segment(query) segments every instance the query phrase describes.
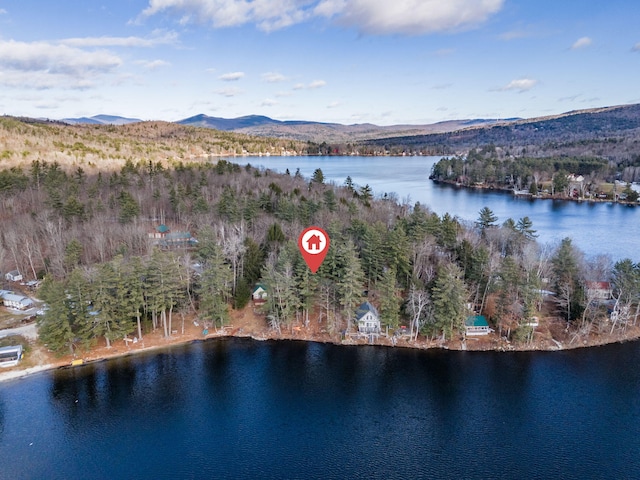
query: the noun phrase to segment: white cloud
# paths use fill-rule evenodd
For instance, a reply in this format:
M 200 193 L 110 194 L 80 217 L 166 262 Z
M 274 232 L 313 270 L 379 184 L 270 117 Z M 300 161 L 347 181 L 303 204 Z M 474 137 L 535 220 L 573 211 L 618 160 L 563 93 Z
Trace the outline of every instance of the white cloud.
M 108 36 L 96 37 L 83 37 L 63 39 L 58 43 L 74 47 L 152 47 L 158 45 L 176 44 L 178 37 L 177 32 L 155 32 L 154 36 L 146 38 L 132 36 L 126 37 L 112 37 Z
M 5 14 L 7 14 L 8 13 L 6 9 L 0 8 L 0 15 Z
M 293 93 L 288 91 L 278 91 L 280 92 L 276 92 L 275 95 L 277 97 L 289 97 L 293 95 Z
M 369 34 L 396 34 L 419 35 L 447 31 L 466 29 L 482 23 L 501 9 L 505 0 L 395 0 L 391 2 L 387 0 L 180 0 L 149 0 L 148 7 L 142 11 L 142 17 L 168 12 L 176 14 L 181 24 L 194 22 L 209 23 L 216 28 L 237 26 L 250 23 L 256 24 L 262 30 L 271 31 L 300 23 L 315 17 L 322 17 L 332 19 L 338 23 Z
M 472 27 L 483 22 L 502 8 L 504 0 L 395 0 L 391 2 L 387 0 L 354 0 L 341 2 L 334 0 L 323 0 L 315 10 L 319 13 L 326 11 L 331 12 L 338 23 L 354 27 L 365 33 L 374 34 L 397 34 L 418 35 L 462 29 Z
M 529 78 L 523 78 L 519 79 L 513 80 L 503 87 L 498 90 L 505 91 L 517 91 L 520 93 L 527 91 L 531 89 L 538 84 L 538 80 Z
M 278 102 L 272 99 L 266 98 L 268 99 L 263 100 L 261 104 L 261 106 L 265 107 L 269 107 L 274 106 L 278 104 Z
M 571 50 L 575 50 L 582 49 L 588 47 L 593 43 L 591 38 L 587 37 L 582 37 L 575 41 L 571 47 Z
M 180 24 L 185 24 L 194 22 L 209 23 L 216 28 L 237 26 L 249 23 L 255 23 L 261 30 L 272 31 L 302 22 L 311 15 L 308 1 L 302 3 L 296 0 L 256 0 L 252 1 L 242 0 L 149 0 L 149 6 L 142 12 L 142 16 L 150 16 L 166 11 L 176 13 L 180 18 Z
M 310 89 L 315 89 L 320 88 L 326 86 L 326 81 L 322 80 L 314 80 L 306 87 Z
M 0 84 L 11 86 L 17 86 L 42 89 L 58 87 L 65 88 L 87 88 L 93 86 L 96 77 L 114 72 L 123 62 L 119 57 L 107 51 L 102 50 L 94 51 L 87 51 L 65 45 L 58 45 L 45 42 L 32 42 L 4 41 L 0 40 Z
M 240 89 L 233 87 L 234 88 L 229 88 L 217 90 L 215 93 L 227 97 L 234 97 L 243 94 L 244 92 Z
M 134 62 L 137 64 L 142 66 L 147 69 L 152 70 L 159 68 L 168 66 L 172 65 L 168 62 L 163 60 L 158 59 L 150 61 L 146 60 L 141 60 Z
M 640 52 L 640 42 L 638 43 L 637 43 L 632 47 L 632 51 L 636 52 Z
M 235 81 L 239 80 L 245 76 L 245 72 L 231 72 L 219 76 L 218 79 L 224 81 Z
M 323 80 L 314 80 L 308 84 L 302 83 L 297 83 L 293 86 L 293 90 L 300 90 L 307 89 L 311 90 L 321 88 L 325 86 L 326 86 L 327 82 Z
M 330 102 L 327 106 L 328 109 L 333 109 L 341 106 L 342 104 L 343 103 L 336 101 Z
M 263 81 L 270 83 L 274 83 L 286 81 L 287 79 L 285 76 L 279 73 L 275 72 L 268 72 L 261 75 Z

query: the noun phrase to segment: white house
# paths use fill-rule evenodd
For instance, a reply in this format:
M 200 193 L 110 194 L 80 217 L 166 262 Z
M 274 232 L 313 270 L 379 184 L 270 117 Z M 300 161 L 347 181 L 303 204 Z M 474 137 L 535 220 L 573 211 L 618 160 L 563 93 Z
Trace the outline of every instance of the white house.
M 5 278 L 7 281 L 18 282 L 22 281 L 23 277 L 18 270 L 14 270 L 5 274 Z
M 587 281 L 585 285 L 586 289 L 587 297 L 599 301 L 605 301 L 611 299 L 613 295 L 611 284 L 609 282 L 601 281 Z
M 9 346 L 0 348 L 0 367 L 9 367 L 17 365 L 22 357 L 23 351 L 21 344 L 16 346 Z
M 356 321 L 358 325 L 358 329 L 359 333 L 370 334 L 379 334 L 381 331 L 381 326 L 378 312 L 372 304 L 366 301 L 357 308 L 356 315 Z

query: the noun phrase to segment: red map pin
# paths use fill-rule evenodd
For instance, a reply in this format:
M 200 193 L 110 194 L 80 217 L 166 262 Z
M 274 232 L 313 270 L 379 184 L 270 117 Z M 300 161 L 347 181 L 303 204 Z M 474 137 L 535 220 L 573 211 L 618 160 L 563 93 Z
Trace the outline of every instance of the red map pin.
M 315 274 L 326 257 L 330 243 L 329 237 L 324 230 L 315 226 L 311 226 L 302 231 L 298 239 L 298 245 L 301 253 L 306 263 L 312 272 Z

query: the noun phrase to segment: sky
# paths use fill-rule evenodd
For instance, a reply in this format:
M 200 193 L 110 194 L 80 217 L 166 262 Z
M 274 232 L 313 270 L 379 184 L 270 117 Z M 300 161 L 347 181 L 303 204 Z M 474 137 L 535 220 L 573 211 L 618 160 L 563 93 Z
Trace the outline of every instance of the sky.
M 53 0 L 0 0 L 0 114 L 56 119 L 107 114 L 151 120 L 175 121 L 197 114 L 228 118 L 257 114 L 280 120 L 305 120 L 340 123 L 425 124 L 452 119 L 534 117 L 593 107 L 640 103 L 640 7 L 635 0 L 582 0 L 578 2 L 551 0 Z

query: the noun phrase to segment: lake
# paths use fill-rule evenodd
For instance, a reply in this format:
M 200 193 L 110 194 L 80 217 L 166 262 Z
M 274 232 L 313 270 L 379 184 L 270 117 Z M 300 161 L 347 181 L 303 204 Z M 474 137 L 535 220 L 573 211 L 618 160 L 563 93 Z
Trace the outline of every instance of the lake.
M 0 479 L 40 478 L 149 479 L 175 478 L 300 479 L 377 478 L 534 479 L 637 478 L 640 471 L 640 349 L 637 342 L 575 351 L 518 353 L 426 351 L 366 346 L 359 347 L 286 341 L 259 342 L 246 339 L 218 339 L 137 356 L 46 373 L 0 385 Z
M 442 157 L 331 157 L 301 156 L 297 157 L 268 157 L 229 160 L 241 163 L 249 163 L 282 172 L 288 168 L 292 176 L 299 167 L 301 175 L 310 178 L 316 168 L 321 168 L 325 178 L 341 186 L 349 175 L 358 186 L 369 184 L 378 196 L 392 192 L 396 194 L 399 201 L 408 201 L 411 205 L 418 201 L 440 215 L 448 213 L 472 224 L 477 219 L 482 208 L 487 205 L 496 215 L 500 224 L 508 218 L 518 219 L 527 216 L 531 219 L 542 243 L 556 243 L 566 237 L 572 238 L 574 244 L 588 255 L 609 254 L 615 260 L 630 258 L 635 262 L 640 262 L 640 208 L 611 203 L 597 203 L 515 197 L 509 193 L 476 189 L 467 189 L 435 183 L 428 179 L 432 166 Z

